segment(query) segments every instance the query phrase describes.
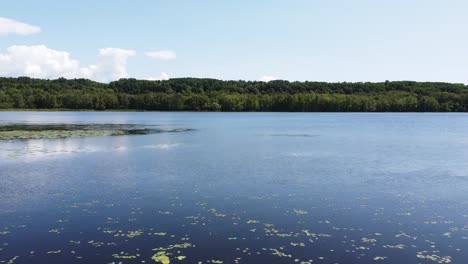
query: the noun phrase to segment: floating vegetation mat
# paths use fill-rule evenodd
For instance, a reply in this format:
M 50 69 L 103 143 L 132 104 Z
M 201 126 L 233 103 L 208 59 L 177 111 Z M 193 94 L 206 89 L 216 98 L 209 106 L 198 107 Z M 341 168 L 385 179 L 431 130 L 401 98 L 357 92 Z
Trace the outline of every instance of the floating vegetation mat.
M 315 196 L 306 203 L 300 201 L 307 198 L 303 194 L 249 196 L 227 195 L 222 200 L 218 197 L 202 195 L 206 192 L 198 187 L 191 192 L 185 188 L 173 190 L 159 181 L 160 188 L 148 183 L 155 192 L 151 194 L 146 191 L 144 196 L 137 192 L 120 195 L 124 189 L 113 189 L 117 193 L 100 200 L 87 200 L 80 196 L 59 195 L 56 204 L 47 208 L 47 215 L 25 214 L 20 211 L 0 211 L 0 263 L 198 263 L 202 264 L 217 263 L 277 263 L 322 264 L 335 263 L 339 264 L 356 263 L 370 264 L 379 263 L 419 263 L 423 264 L 452 263 L 466 263 L 467 228 L 466 223 L 453 221 L 443 218 L 438 214 L 426 214 L 426 209 L 414 208 L 414 214 L 422 214 L 417 218 L 391 218 L 386 214 L 395 212 L 376 205 L 373 201 L 356 198 L 357 203 L 348 203 L 345 207 L 339 206 L 343 202 Z M 363 219 L 342 219 L 337 215 L 354 215 L 349 211 L 359 211 Z M 408 223 L 418 219 L 425 221 L 436 218 L 438 222 L 417 222 L 421 230 L 412 229 Z M 302 203 L 309 211 L 288 208 L 292 203 Z M 31 241 L 47 241 L 43 243 L 21 243 L 21 241 Z M 408 209 L 403 202 L 397 204 L 404 210 Z M 183 196 L 179 196 L 181 189 L 188 191 Z M 330 207 L 336 215 L 330 214 Z
M 29 139 L 50 139 L 76 137 L 86 137 L 109 136 L 136 135 L 142 135 L 162 133 L 171 133 L 192 131 L 192 129 L 163 129 L 152 126 L 130 125 L 108 124 L 52 124 L 48 125 L 26 124 L 16 124 L 12 125 L 6 125 L 0 126 L 0 140 Z

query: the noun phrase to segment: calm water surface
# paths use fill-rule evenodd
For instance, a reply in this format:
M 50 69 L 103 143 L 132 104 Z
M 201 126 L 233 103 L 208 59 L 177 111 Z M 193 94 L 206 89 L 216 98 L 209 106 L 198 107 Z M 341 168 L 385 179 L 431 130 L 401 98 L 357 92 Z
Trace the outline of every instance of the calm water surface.
M 21 123 L 43 124 L 60 123 L 82 124 L 97 123 L 156 125 L 164 129 L 187 128 L 195 131 L 146 135 L 11 141 L 0 141 L 0 263 L 219 263 L 468 263 L 468 114 L 242 113 L 145 113 L 1 112 L 0 124 Z

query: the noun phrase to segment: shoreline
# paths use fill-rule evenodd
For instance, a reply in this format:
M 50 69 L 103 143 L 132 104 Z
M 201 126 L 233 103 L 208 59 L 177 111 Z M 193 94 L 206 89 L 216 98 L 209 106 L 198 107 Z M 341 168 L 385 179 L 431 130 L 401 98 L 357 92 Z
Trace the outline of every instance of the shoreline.
M 392 114 L 399 113 L 468 113 L 463 111 L 193 111 L 187 110 L 179 111 L 167 110 L 169 111 L 161 110 L 155 110 L 133 109 L 108 109 L 104 110 L 88 109 L 78 109 L 56 108 L 30 109 L 32 108 L 6 108 L 4 109 L 0 109 L 0 113 L 3 112 L 93 112 L 97 113 L 110 112 L 148 112 L 179 113 L 394 113 Z

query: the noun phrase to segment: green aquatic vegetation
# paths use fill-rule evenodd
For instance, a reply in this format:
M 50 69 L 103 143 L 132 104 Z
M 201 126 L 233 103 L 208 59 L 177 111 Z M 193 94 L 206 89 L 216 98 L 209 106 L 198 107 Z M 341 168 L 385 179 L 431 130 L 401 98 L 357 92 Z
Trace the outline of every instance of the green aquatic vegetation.
M 271 249 L 269 250 L 273 251 L 272 255 L 280 257 L 286 257 L 291 258 L 292 256 L 292 255 L 284 253 L 285 252 L 280 251 L 277 249 Z
M 291 237 L 294 235 L 290 233 L 277 233 L 276 236 L 280 237 L 284 237 L 282 238 L 287 237 Z
M 379 256 L 377 256 L 372 259 L 375 261 L 384 260 L 388 257 Z
M 356 247 L 356 250 L 370 250 L 370 248 L 368 247 L 362 246 L 358 246 L 360 247 Z
M 128 231 L 126 235 L 129 238 L 133 238 L 137 236 L 139 236 L 143 234 L 143 231 L 141 230 L 138 230 L 134 231 Z
M 443 264 L 444 263 L 451 263 L 452 261 L 452 257 L 450 256 L 439 256 L 433 253 L 431 254 L 430 252 L 426 251 L 420 251 L 419 253 L 418 251 L 416 257 L 420 259 L 426 259 L 439 263 Z
M 59 250 L 54 250 L 56 251 L 49 251 L 45 253 L 47 254 L 59 254 L 63 251 Z
M 100 256 L 109 258 L 117 263 L 145 263 L 179 263 L 197 263 L 200 259 L 191 259 L 200 252 L 196 248 L 186 249 L 192 244 L 170 244 L 187 242 L 187 234 L 191 234 L 190 242 L 196 241 L 209 235 L 220 239 L 226 251 L 240 245 L 249 245 L 253 242 L 259 243 L 252 247 L 263 244 L 268 246 L 270 240 L 274 244 L 268 247 L 263 251 L 258 248 L 246 249 L 242 246 L 233 257 L 224 259 L 223 255 L 214 255 L 203 258 L 203 263 L 211 263 L 212 258 L 218 258 L 231 263 L 248 263 L 255 259 L 260 263 L 267 262 L 268 258 L 282 262 L 302 264 L 317 263 L 335 263 L 337 255 L 346 254 L 346 260 L 357 262 L 367 260 L 376 263 L 386 263 L 393 254 L 406 254 L 422 263 L 446 263 L 442 256 L 438 259 L 439 255 L 452 255 L 450 249 L 442 254 L 437 251 L 423 253 L 424 259 L 416 259 L 415 255 L 417 250 L 422 250 L 421 245 L 425 239 L 437 241 L 445 231 L 452 231 L 446 228 L 430 237 L 420 233 L 419 239 L 406 247 L 414 247 L 406 253 L 397 251 L 405 248 L 401 243 L 405 243 L 405 235 L 401 235 L 402 239 L 395 239 L 393 236 L 403 230 L 395 229 L 387 232 L 393 245 L 384 245 L 383 241 L 387 238 L 380 234 L 353 225 L 336 228 L 332 225 L 313 227 L 314 223 L 297 218 L 291 209 L 285 212 L 285 208 L 280 206 L 275 207 L 278 213 L 291 220 L 294 227 L 288 226 L 279 221 L 275 224 L 263 223 L 274 219 L 261 219 L 240 206 L 234 211 L 224 211 L 229 216 L 223 220 L 217 220 L 213 215 L 217 210 L 211 210 L 214 204 L 204 208 L 196 207 L 193 216 L 180 215 L 175 207 L 182 206 L 194 206 L 182 197 L 176 203 L 169 192 L 161 195 L 169 198 L 169 203 L 172 207 L 162 207 L 163 210 L 172 210 L 174 216 L 159 216 L 157 207 L 145 207 L 137 202 L 141 199 L 141 194 L 137 193 L 128 197 L 129 207 L 119 201 L 113 200 L 117 207 L 110 209 L 106 209 L 104 200 L 97 209 L 101 209 L 92 228 L 81 236 L 63 237 L 74 233 L 70 232 L 63 232 L 62 239 L 69 242 L 68 246 L 78 251 L 76 246 L 68 239 L 79 238 L 85 245 L 80 246 L 80 251 L 83 246 L 87 250 L 80 252 L 85 257 L 96 252 L 101 252 L 105 249 L 108 253 Z M 144 212 L 147 216 L 152 215 L 154 221 L 148 226 L 146 221 L 139 218 L 138 223 L 126 223 L 126 214 L 138 214 Z M 53 218 L 48 229 L 63 226 L 69 231 L 78 220 L 68 215 L 64 215 L 61 219 L 72 218 L 70 225 L 60 225 L 54 224 L 57 218 Z M 92 245 L 100 248 L 94 248 L 85 242 L 94 238 L 103 241 L 118 241 L 119 247 L 108 248 L 105 243 L 92 241 Z M 343 242 L 344 247 L 330 247 L 335 245 L 327 242 L 336 242 L 321 238 L 331 237 L 323 232 L 332 232 L 337 242 Z M 231 228 L 233 232 L 216 234 L 217 224 L 222 224 Z M 194 230 L 190 224 L 195 218 L 201 221 L 195 228 L 203 232 L 200 237 L 190 231 Z M 66 212 L 81 213 L 81 209 L 77 211 L 67 207 L 71 202 L 65 199 L 61 208 Z M 156 250 L 148 254 L 143 243 L 155 243 Z M 116 219 L 123 219 L 122 224 L 105 223 L 111 215 Z M 71 263 L 79 254 L 65 250 L 63 256 L 71 257 Z M 59 236 L 48 235 L 56 241 L 62 240 Z M 117 216 L 113 210 L 122 210 L 123 214 Z M 171 222 L 176 217 L 175 225 L 166 225 L 165 222 Z M 321 261 L 318 257 L 320 253 L 328 261 Z M 138 235 L 145 236 L 140 239 L 128 239 Z M 242 260 L 235 261 L 235 256 L 243 256 Z M 137 252 L 130 251 L 135 247 L 141 247 L 142 251 L 137 248 Z M 452 262 L 456 262 L 457 256 L 454 252 Z M 81 208 L 85 208 L 87 203 L 79 203 Z M 300 230 L 308 227 L 317 233 L 306 230 Z M 453 232 L 453 239 L 461 233 Z M 131 253 L 118 253 L 121 249 Z M 92 230 L 96 236 L 88 236 Z M 173 231 L 177 239 L 171 239 Z M 9 226 L 12 232 L 16 234 L 16 230 Z M 313 253 L 314 261 L 308 259 Z M 319 214 L 318 219 L 327 219 Z M 134 210 L 139 206 L 144 209 Z M 276 250 L 267 248 L 275 246 Z M 323 252 L 315 251 L 323 248 Z M 204 221 L 205 227 L 200 226 Z M 441 237 L 449 241 L 448 237 Z M 235 205 L 237 200 L 232 199 Z M 167 236 L 159 238 L 154 236 Z M 143 257 L 138 256 L 139 251 Z M 342 248 L 347 253 L 341 252 Z M 37 254 L 35 258 L 41 257 Z M 253 231 L 258 233 L 249 233 Z
M 120 131 L 106 130 L 94 131 L 90 130 L 78 130 L 70 131 L 64 130 L 60 130 L 30 131 L 26 131 L 15 130 L 11 131 L 4 131 L 0 132 L 0 140 L 26 139 L 54 139 L 59 138 L 82 137 L 92 137 L 103 136 L 124 135 L 124 133 Z
M 397 244 L 399 245 L 384 245 L 383 248 L 399 249 L 405 249 L 405 245 L 401 244 Z
M 49 230 L 49 234 L 50 233 L 60 234 L 63 230 L 63 228 L 59 229 L 55 229 Z
M 1 233 L 0 231 L 0 235 L 7 235 L 11 233 L 10 231 L 2 231 Z
M 265 235 L 268 236 L 274 236 L 278 234 L 279 232 L 279 230 L 272 228 L 270 229 L 264 228 Z
M 409 238 L 415 240 L 418 238 L 416 237 L 414 237 L 409 235 L 404 232 L 402 232 L 394 236 L 397 238 L 404 237 Z
M 87 244 L 89 244 L 97 248 L 107 245 L 108 246 L 116 246 L 117 244 L 113 242 L 99 242 L 92 240 L 87 242 L 89 243 Z
M 183 243 L 181 244 L 177 244 L 170 246 L 168 250 L 172 249 L 173 248 L 178 248 L 183 249 L 187 248 L 192 247 L 192 244 L 190 243 Z
M 168 234 L 165 232 L 157 232 L 155 233 L 147 233 L 150 235 L 160 236 L 164 236 Z
M 104 230 L 101 232 L 108 234 L 113 234 L 117 232 L 117 230 Z
M 209 209 L 208 211 L 217 217 L 222 217 L 220 218 L 226 217 L 226 214 L 224 214 L 218 213 L 216 209 L 212 208 L 213 209 Z
M 187 248 L 192 247 L 192 244 L 190 243 L 181 243 L 183 244 L 178 244 L 170 245 L 167 247 L 166 248 L 162 247 L 151 249 L 154 251 L 168 251 L 174 249 L 183 249 Z
M 414 214 L 411 212 L 406 212 L 404 213 L 399 213 L 396 215 L 401 216 L 410 216 Z
M 112 256 L 117 259 L 135 259 L 141 255 L 138 254 L 134 255 L 128 254 L 130 253 L 120 252 L 120 254 L 113 254 Z
M 217 264 L 221 264 L 224 262 L 220 260 L 211 260 L 211 263 Z
M 301 242 L 299 243 L 295 243 L 291 242 L 290 245 L 296 247 L 305 247 L 305 244 Z
M 172 215 L 173 213 L 169 211 L 158 211 L 160 214 L 165 215 Z
M 21 257 L 19 256 L 15 256 L 7 262 L 9 263 L 7 264 L 14 264 L 15 261 L 19 258 Z
M 89 124 L 85 125 L 81 124 L 48 124 L 44 125 L 32 124 L 15 124 L 13 125 L 4 125 L 0 126 L 0 140 L 31 139 L 51 139 L 77 137 L 88 137 L 111 136 L 134 135 L 143 135 L 161 133 L 171 133 L 191 131 L 193 129 L 168 129 L 150 128 L 139 125 L 98 124 Z
M 93 240 L 89 241 L 88 240 L 88 244 L 89 244 L 95 247 L 101 247 L 106 243 L 102 242 L 96 242 Z
M 293 209 L 294 213 L 297 215 L 303 215 L 308 214 L 308 212 L 303 210 L 301 210 Z
M 318 234 L 309 232 L 309 230 L 302 230 L 303 234 L 304 232 L 306 236 L 315 238 L 322 237 L 331 237 L 332 235 L 320 233 Z
M 170 264 L 170 259 L 168 255 L 171 255 L 166 253 L 165 251 L 161 251 L 159 252 L 158 252 L 151 257 L 155 262 L 163 264 Z
M 373 243 L 377 242 L 377 240 L 372 238 L 365 238 L 365 237 L 360 240 L 364 243 Z

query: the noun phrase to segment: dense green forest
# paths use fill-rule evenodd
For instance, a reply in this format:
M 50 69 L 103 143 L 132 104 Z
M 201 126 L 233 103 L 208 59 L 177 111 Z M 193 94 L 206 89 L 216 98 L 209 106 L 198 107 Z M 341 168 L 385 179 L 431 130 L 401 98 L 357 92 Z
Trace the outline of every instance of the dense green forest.
M 363 83 L 290 82 L 281 80 L 268 82 L 246 81 L 224 81 L 212 79 L 181 78 L 164 81 L 153 81 L 130 79 L 123 79 L 109 83 L 100 83 L 85 79 L 66 79 L 46 80 L 21 77 L 17 78 L 0 78 L 0 109 L 69 109 L 112 110 L 125 109 L 171 111 L 291 111 L 368 112 L 402 112 L 423 111 L 464 112 L 468 111 L 468 87 L 462 84 L 402 81 L 395 82 Z

